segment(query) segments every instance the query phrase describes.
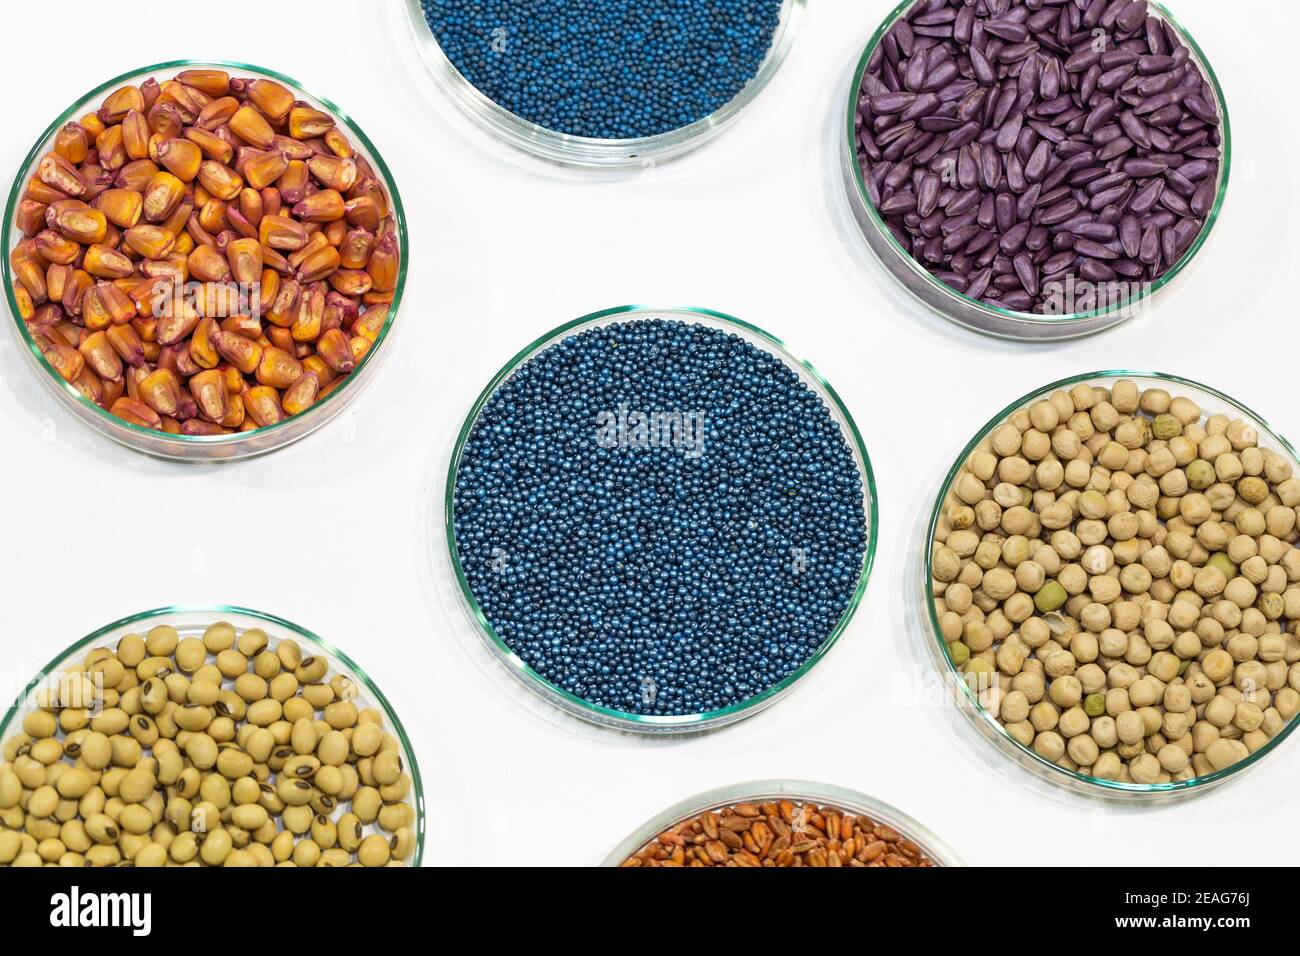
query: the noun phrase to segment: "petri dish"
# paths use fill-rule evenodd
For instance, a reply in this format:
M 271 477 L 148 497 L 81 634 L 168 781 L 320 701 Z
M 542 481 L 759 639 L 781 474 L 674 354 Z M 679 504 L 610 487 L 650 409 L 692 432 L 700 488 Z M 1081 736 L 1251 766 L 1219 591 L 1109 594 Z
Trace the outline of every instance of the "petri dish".
M 920 822 L 892 806 L 866 794 L 829 784 L 796 780 L 764 780 L 733 785 L 701 793 L 671 807 L 649 820 L 624 839 L 602 863 L 602 867 L 618 867 L 662 833 L 701 814 L 742 803 L 764 804 L 788 801 L 798 804 L 814 804 L 870 818 L 873 822 L 890 827 L 919 848 L 936 866 L 959 867 L 964 865 L 955 852 Z
M 549 332 L 524 348 L 497 373 L 478 397 L 459 432 L 449 464 L 442 518 L 442 524 L 458 601 L 489 655 L 521 685 L 567 714 L 594 725 L 632 733 L 652 735 L 692 733 L 717 729 L 756 714 L 791 692 L 831 650 L 845 632 L 864 595 L 874 558 L 877 536 L 876 490 L 869 457 L 857 426 L 833 388 L 825 382 L 813 366 L 794 357 L 779 339 L 740 319 L 704 309 L 677 307 L 624 306 L 580 317 Z M 709 711 L 680 715 L 639 714 L 598 705 L 566 691 L 537 672 L 508 644 L 486 616 L 470 584 L 455 533 L 455 489 L 464 449 L 486 403 L 518 369 L 539 353 L 574 334 L 598 327 L 647 319 L 671 320 L 729 332 L 777 358 L 817 394 L 835 422 L 859 472 L 866 542 L 858 574 L 844 611 L 815 652 L 780 682 L 733 705 Z
M 1183 377 L 1151 371 L 1109 370 L 1078 375 L 1046 385 L 1013 402 L 988 422 L 962 450 L 944 480 L 927 523 L 916 593 L 917 611 L 924 623 L 925 643 L 934 669 L 944 678 L 954 703 L 975 730 L 1013 765 L 1068 791 L 1113 802 L 1139 804 L 1202 793 L 1244 773 L 1281 747 L 1300 722 L 1300 717 L 1291 720 L 1259 750 L 1221 770 L 1184 780 L 1147 784 L 1098 778 L 1054 763 L 1019 743 L 981 702 L 979 693 L 966 682 L 951 660 L 931 594 L 933 541 L 942 516 L 955 499 L 953 490 L 972 454 L 990 445 L 992 433 L 1016 412 L 1042 400 L 1055 391 L 1083 384 L 1108 388 L 1121 378 L 1135 383 L 1141 389 L 1164 388 L 1174 396 L 1186 396 L 1200 405 L 1204 418 L 1216 413 L 1243 420 L 1258 430 L 1260 447 L 1275 452 L 1290 462 L 1296 474 L 1300 474 L 1300 462 L 1293 447 L 1260 416 L 1236 400 L 1211 387 Z
M 263 612 L 237 606 L 172 606 L 145 611 L 110 623 L 73 643 L 47 664 L 28 684 L 0 720 L 0 746 L 19 733 L 26 715 L 36 709 L 36 696 L 49 679 L 72 668 L 78 669 L 87 652 L 102 647 L 114 647 L 121 638 L 129 634 L 144 634 L 153 627 L 163 625 L 174 627 L 182 637 L 199 636 L 212 624 L 222 622 L 231 623 L 239 634 L 256 627 L 268 635 L 271 650 L 283 639 L 294 640 L 309 655 L 325 657 L 329 665 L 327 676 L 341 675 L 351 682 L 356 707 L 375 707 L 385 715 L 384 731 L 396 737 L 403 767 L 410 775 L 412 783 L 409 799 L 415 811 L 415 844 L 407 863 L 411 866 L 421 866 L 424 849 L 426 822 L 422 780 L 414 749 L 407 731 L 389 702 L 373 681 L 352 659 L 316 634 L 289 621 Z M 366 827 L 367 834 L 376 830 L 373 824 Z M 230 687 L 228 679 L 222 686 Z
M 1221 123 L 1221 158 L 1215 200 L 1198 235 L 1176 263 L 1154 282 L 1138 284 L 1133 296 L 1103 294 L 1101 283 L 1089 300 L 1087 287 L 1076 297 L 1089 308 L 1049 315 L 1003 309 L 964 295 L 929 272 L 901 246 L 871 202 L 857 156 L 856 125 L 858 95 L 870 61 L 888 30 L 914 6 L 914 0 L 905 0 L 893 9 L 872 35 L 854 69 L 848 91 L 839 149 L 842 180 L 849 208 L 874 259 L 927 310 L 963 326 L 999 338 L 1027 341 L 1059 341 L 1093 334 L 1149 312 L 1170 298 L 1170 289 L 1179 286 L 1210 238 L 1226 197 L 1232 156 L 1231 129 L 1227 105 L 1217 77 L 1199 45 L 1162 4 L 1148 3 L 1150 14 L 1167 23 L 1179 36 L 1212 89 Z M 1063 304 L 1074 302 L 1074 298 L 1063 297 Z
M 544 160 L 573 167 L 603 168 L 636 167 L 674 159 L 708 142 L 739 119 L 773 79 L 792 50 L 808 0 L 783 0 L 780 17 L 769 51 L 755 74 L 735 97 L 713 113 L 683 127 L 650 136 L 625 139 L 604 139 L 571 135 L 551 130 L 519 117 L 485 95 L 457 70 L 440 46 L 426 20 L 419 0 L 392 0 L 403 9 L 394 11 L 399 30 L 404 27 L 420 61 L 433 79 L 438 92 L 452 102 L 459 111 L 504 143 Z
M 87 93 L 62 112 L 39 137 L 20 166 L 7 200 L 0 244 L 5 295 L 19 349 L 60 404 L 95 431 L 120 444 L 155 457 L 179 461 L 225 461 L 248 458 L 270 452 L 305 437 L 334 418 L 356 398 L 363 383 L 377 373 L 399 310 L 409 261 L 408 233 L 403 205 L 389 169 L 370 139 L 345 113 L 328 100 L 308 94 L 297 81 L 274 70 L 232 61 L 183 59 L 150 65 L 116 76 Z M 51 366 L 23 323 L 14 293 L 14 277 L 10 254 L 22 235 L 16 224 L 17 209 L 41 157 L 51 150 L 56 132 L 66 123 L 98 109 L 105 95 L 123 85 L 136 85 L 154 77 L 161 83 L 184 69 L 223 69 L 235 77 L 267 78 L 288 87 L 301 102 L 331 115 L 350 141 L 357 155 L 368 162 L 387 195 L 400 249 L 399 272 L 388 315 L 371 348 L 343 383 L 303 412 L 266 427 L 227 435 L 174 435 L 129 423 L 89 400 Z

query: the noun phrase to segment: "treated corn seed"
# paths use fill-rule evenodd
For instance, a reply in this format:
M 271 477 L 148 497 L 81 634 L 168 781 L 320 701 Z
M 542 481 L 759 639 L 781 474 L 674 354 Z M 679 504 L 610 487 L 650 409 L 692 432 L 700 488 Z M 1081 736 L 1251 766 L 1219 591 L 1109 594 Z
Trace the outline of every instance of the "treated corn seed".
M 383 188 L 328 113 L 302 103 L 281 83 L 202 70 L 184 72 L 196 85 L 174 79 L 120 88 L 98 110 L 60 128 L 27 184 L 14 220 L 30 245 L 17 245 L 11 258 L 19 316 L 38 327 L 65 325 L 69 334 L 31 333 L 57 372 L 90 400 L 120 411 L 134 424 L 189 434 L 218 434 L 225 429 L 250 429 L 304 411 L 336 388 L 367 355 L 397 280 L 395 226 Z M 236 330 L 263 347 L 269 344 L 291 358 L 273 371 L 241 359 L 236 368 L 244 378 L 227 413 L 216 422 L 200 415 L 188 380 L 227 361 L 211 338 L 219 325 L 198 318 L 259 313 L 274 327 L 291 331 Z M 170 389 L 149 383 L 153 404 L 169 411 L 159 416 L 139 390 L 141 382 L 158 369 L 176 375 L 183 397 L 173 408 Z M 134 374 L 115 368 L 101 337 L 83 350 L 79 327 L 108 336 L 108 345 Z M 235 282 L 250 291 L 240 299 L 218 286 Z M 204 284 L 196 294 L 180 290 L 189 279 Z M 329 361 L 318 359 L 320 338 L 335 329 L 324 344 Z M 256 406 L 246 416 L 246 390 Z M 130 321 L 132 332 L 112 329 Z

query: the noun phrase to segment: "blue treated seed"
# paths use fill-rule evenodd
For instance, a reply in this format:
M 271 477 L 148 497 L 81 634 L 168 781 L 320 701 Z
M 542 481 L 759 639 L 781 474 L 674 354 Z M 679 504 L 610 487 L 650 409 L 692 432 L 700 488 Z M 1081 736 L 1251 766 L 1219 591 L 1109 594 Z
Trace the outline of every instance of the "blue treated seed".
M 539 353 L 508 378 L 486 402 L 464 446 L 454 484 L 454 528 L 459 556 L 470 590 L 497 633 L 526 663 L 552 684 L 596 705 L 640 715 L 687 715 L 725 708 L 754 696 L 790 675 L 823 645 L 848 608 L 862 568 L 867 539 L 862 478 L 852 452 L 822 398 L 775 356 L 717 328 L 660 320 L 633 320 L 573 334 Z M 655 427 L 635 428 L 635 413 L 648 415 Z
M 679 128 L 710 115 L 734 98 L 757 72 L 770 47 L 779 18 L 782 0 L 421 0 L 426 20 L 452 64 L 471 84 L 508 111 L 545 128 L 571 135 L 608 139 L 643 137 Z

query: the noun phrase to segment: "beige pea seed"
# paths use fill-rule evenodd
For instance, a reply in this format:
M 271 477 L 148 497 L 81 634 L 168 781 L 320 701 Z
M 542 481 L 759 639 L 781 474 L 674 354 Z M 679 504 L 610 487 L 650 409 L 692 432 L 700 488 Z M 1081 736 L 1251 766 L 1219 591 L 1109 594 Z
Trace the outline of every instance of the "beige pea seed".
M 203 837 L 199 852 L 200 858 L 210 866 L 218 866 L 223 864 L 233 847 L 233 843 L 230 833 L 223 828 L 217 828 L 207 833 Z
M 132 633 L 123 636 L 117 644 L 116 653 L 117 658 L 125 667 L 134 668 L 146 657 L 148 653 L 144 639 L 140 635 Z
M 179 636 L 175 628 L 167 625 L 159 625 L 149 630 L 145 637 L 144 643 L 147 653 L 153 657 L 165 658 L 170 656 L 176 648 L 179 642 Z
M 11 767 L 0 768 L 0 810 L 7 810 L 17 806 L 22 796 L 23 784 L 17 773 Z
M 200 707 L 211 708 L 218 703 L 222 689 L 219 680 L 220 674 L 216 675 L 217 680 L 200 679 L 200 676 L 196 674 L 195 678 L 187 689 L 186 696 L 189 704 Z
M 1247 755 L 1242 752 L 1245 748 L 1237 749 L 1241 746 L 1235 741 L 1224 739 L 1219 739 L 1209 746 L 1205 755 L 1215 770 L 1223 770 L 1242 759 Z
M 305 803 L 301 805 L 291 805 L 286 807 L 281 815 L 281 819 L 285 829 L 294 834 L 300 836 L 306 833 L 310 828 L 311 822 L 314 816 L 314 811 Z
M 332 797 L 336 797 L 343 791 L 345 780 L 341 770 L 335 766 L 322 766 L 313 777 L 314 785 L 323 793 Z
M 325 814 L 318 814 L 313 818 L 310 830 L 313 842 L 323 850 L 333 847 L 337 841 L 337 827 L 333 820 Z
M 333 690 L 326 684 L 307 684 L 302 687 L 300 692 L 303 700 L 314 710 L 322 709 L 334 700 Z
M 56 788 L 60 796 L 66 799 L 76 800 L 85 795 L 93 785 L 93 780 L 87 772 L 76 767 L 71 767 L 61 774 L 56 782 Z
M 353 752 L 362 757 L 371 756 L 378 752 L 383 742 L 383 731 L 379 726 L 367 723 L 356 728 L 352 737 L 352 746 Z M 992 644 L 991 638 L 984 648 L 976 648 L 967 641 L 968 646 L 977 651 L 985 649 Z
M 296 844 L 293 851 L 292 860 L 298 867 L 316 867 L 320 861 L 322 852 L 320 847 L 308 838 Z
M 23 732 L 35 739 L 51 737 L 56 733 L 58 726 L 56 717 L 49 712 L 38 710 L 27 714 L 22 721 Z
M 248 665 L 247 659 L 238 651 L 232 648 L 228 648 L 217 653 L 215 660 L 217 668 L 225 678 L 233 680 L 246 673 Z
M 1152 784 L 1158 782 L 1162 768 L 1156 757 L 1148 753 L 1142 753 L 1130 761 L 1128 766 L 1129 774 L 1135 782 L 1143 784 Z
M 288 778 L 309 779 L 320 769 L 320 761 L 311 754 L 294 755 L 286 761 L 281 771 L 281 775 Z
M 201 770 L 209 770 L 216 764 L 218 753 L 216 741 L 206 733 L 200 732 L 191 735 L 184 748 L 187 755 L 194 766 Z
M 303 659 L 300 647 L 293 639 L 285 639 L 278 642 L 275 652 L 285 670 L 295 671 Z
M 357 858 L 364 867 L 378 867 L 386 865 L 390 860 L 391 848 L 388 841 L 378 834 L 372 834 L 365 837 L 361 842 L 357 850 Z
M 51 738 L 45 738 L 32 744 L 29 751 L 30 756 L 39 763 L 50 766 L 60 760 L 63 755 L 62 745 L 58 740 Z
M 134 803 L 123 807 L 118 817 L 118 822 L 122 830 L 126 833 L 136 835 L 142 835 L 148 833 L 153 826 L 154 820 L 149 810 L 139 803 Z
M 207 651 L 203 643 L 199 638 L 188 637 L 179 641 L 174 652 L 174 657 L 178 667 L 183 673 L 192 674 L 206 663 Z
M 304 717 L 294 721 L 291 738 L 291 746 L 296 754 L 308 754 L 313 752 L 317 745 L 317 733 L 314 723 L 309 719 Z
M 295 675 L 302 684 L 312 684 L 318 682 L 325 676 L 328 666 L 327 661 L 322 657 L 311 656 L 302 659 L 295 671 Z
M 355 725 L 357 721 L 357 707 L 350 701 L 345 700 L 333 703 L 326 707 L 324 713 L 326 723 L 337 731 Z
M 235 748 L 225 748 L 220 750 L 215 765 L 218 772 L 229 781 L 246 776 L 252 772 L 254 762 L 251 756 Z
M 352 810 L 363 823 L 372 823 L 377 820 L 382 804 L 378 790 L 372 787 L 366 786 L 360 788 L 353 797 Z
M 241 673 L 234 679 L 233 690 L 243 701 L 250 704 L 267 697 L 268 685 L 264 679 L 253 673 Z
M 256 655 L 253 659 L 253 672 L 268 682 L 281 673 L 282 666 L 277 656 L 269 650 L 264 650 Z
M 291 726 L 299 720 L 306 719 L 311 722 L 315 709 L 311 703 L 301 697 L 294 697 L 284 701 L 282 705 L 283 717 Z
M 338 730 L 332 730 L 322 736 L 317 746 L 316 753 L 322 764 L 335 767 L 342 765 L 347 759 L 350 747 L 348 737 Z
M 273 860 L 277 863 L 282 863 L 291 859 L 294 847 L 293 833 L 286 829 L 281 831 L 274 837 L 269 846 Z
M 957 498 L 968 505 L 974 505 L 984 500 L 988 496 L 988 491 L 983 482 L 973 474 L 967 472 L 960 476 L 954 489 Z
M 1035 751 L 1046 760 L 1054 762 L 1058 760 L 1065 754 L 1065 742 L 1061 735 L 1053 731 L 1045 731 L 1037 734 L 1034 739 L 1032 746 Z
M 350 812 L 342 814 L 337 822 L 337 844 L 343 849 L 351 853 L 356 851 L 364 836 L 363 826 L 360 820 L 355 814 Z
M 236 825 L 245 830 L 252 831 L 259 829 L 270 820 L 269 814 L 262 806 L 255 804 L 244 804 L 235 807 L 232 811 L 231 818 Z
M 202 640 L 205 647 L 209 653 L 217 654 L 234 646 L 236 635 L 235 628 L 227 622 L 218 622 L 211 625 L 205 630 Z
M 265 651 L 269 644 L 269 638 L 265 631 L 260 628 L 249 628 L 239 635 L 235 645 L 246 657 L 251 658 Z
M 51 816 L 54 812 L 59 802 L 59 795 L 54 787 L 47 784 L 36 788 L 28 799 L 27 811 L 30 816 L 36 818 L 43 818 Z
M 246 719 L 250 724 L 261 727 L 268 726 L 281 718 L 283 711 L 281 703 L 273 698 L 264 698 L 251 703 L 246 714 Z
M 1128 744 L 1133 744 L 1142 740 L 1145 735 L 1145 729 L 1141 718 L 1136 711 L 1129 710 L 1116 715 L 1116 730 L 1119 741 Z

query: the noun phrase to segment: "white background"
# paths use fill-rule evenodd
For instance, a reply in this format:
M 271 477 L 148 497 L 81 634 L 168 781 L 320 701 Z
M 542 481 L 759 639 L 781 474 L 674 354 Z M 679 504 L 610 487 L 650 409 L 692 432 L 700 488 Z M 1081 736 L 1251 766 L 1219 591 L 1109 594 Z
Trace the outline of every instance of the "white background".
M 67 105 L 114 74 L 177 57 L 236 59 L 280 69 L 349 112 L 381 150 L 401 189 L 411 228 L 411 267 L 394 339 L 379 375 L 341 418 L 300 443 L 250 463 L 203 467 L 160 463 L 110 444 L 73 419 L 36 381 L 8 328 L 0 336 L 0 440 L 4 510 L 0 571 L 0 664 L 6 696 L 70 642 L 119 616 L 168 603 L 233 603 L 265 610 L 312 628 L 351 654 L 388 695 L 413 737 L 425 780 L 430 833 L 425 862 L 437 864 L 596 864 L 630 831 L 666 806 L 708 788 L 763 777 L 810 778 L 862 790 L 917 816 L 971 864 L 1264 864 L 1300 850 L 1293 812 L 1300 754 L 1287 747 L 1237 781 L 1179 806 L 1114 810 L 1035 785 L 946 710 L 912 692 L 925 669 L 915 628 L 913 561 L 938 479 L 964 441 L 998 409 L 1033 387 L 1076 372 L 1115 367 L 1155 368 L 1208 382 L 1261 412 L 1285 435 L 1300 436 L 1295 380 L 1296 128 L 1291 100 L 1299 7 L 1283 0 L 1173 0 L 1172 7 L 1214 64 L 1228 99 L 1235 151 L 1227 207 L 1198 265 L 1152 317 L 1077 343 L 1035 347 L 994 342 L 924 314 L 894 288 L 850 227 L 832 151 L 852 65 L 893 0 L 812 0 L 796 47 L 781 73 L 738 125 L 694 155 L 627 178 L 576 176 L 506 151 L 460 119 L 407 61 L 406 38 L 383 3 L 224 1 L 218 30 L 199 10 L 178 23 L 176 3 L 13 5 L 0 83 L 8 91 L 0 166 L 10 177 L 36 137 Z M 837 388 L 863 432 L 879 484 L 880 543 L 866 599 L 838 648 L 793 695 L 757 717 L 704 738 L 651 742 L 578 726 L 525 697 L 476 651 L 448 588 L 432 526 L 455 433 L 477 392 L 513 353 L 544 331 L 587 312 L 632 302 L 705 306 L 739 316 L 784 338 Z

